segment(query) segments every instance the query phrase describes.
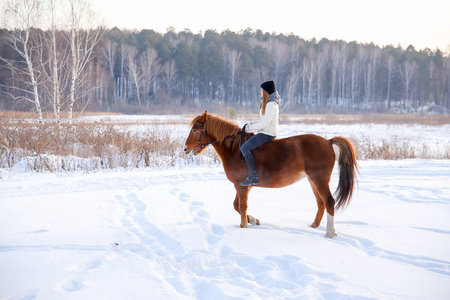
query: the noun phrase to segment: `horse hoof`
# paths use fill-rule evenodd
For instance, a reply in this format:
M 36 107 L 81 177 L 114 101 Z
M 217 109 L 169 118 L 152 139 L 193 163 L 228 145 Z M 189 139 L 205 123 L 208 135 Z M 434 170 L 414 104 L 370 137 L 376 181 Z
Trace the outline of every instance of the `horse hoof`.
M 247 219 L 248 223 L 249 223 L 253 225 L 260 225 L 260 221 L 252 216 L 251 215 L 247 215 Z
M 312 223 L 310 226 L 310 227 L 315 229 L 316 228 L 321 224 Z
M 337 236 L 339 235 L 335 232 L 329 233 L 327 232 L 325 236 L 326 238 L 330 238 L 331 239 L 336 236 Z

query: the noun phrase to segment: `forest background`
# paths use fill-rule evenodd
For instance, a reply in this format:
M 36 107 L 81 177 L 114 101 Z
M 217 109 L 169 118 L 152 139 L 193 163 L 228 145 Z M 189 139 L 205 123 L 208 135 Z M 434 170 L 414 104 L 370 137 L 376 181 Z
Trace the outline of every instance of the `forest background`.
M 5 25 L 0 31 L 0 110 L 34 111 L 42 122 L 42 112 L 52 112 L 58 123 L 65 111 L 70 121 L 73 113 L 87 111 L 118 112 L 130 114 L 145 113 L 179 113 L 196 112 L 200 109 L 223 112 L 257 112 L 259 84 L 264 81 L 273 79 L 282 98 L 281 113 L 312 113 L 333 112 L 337 113 L 384 112 L 447 113 L 450 106 L 450 54 L 438 49 L 416 49 L 411 45 L 405 49 L 400 46 L 367 44 L 339 40 L 317 39 L 306 40 L 296 35 L 270 33 L 250 28 L 237 32 L 226 30 L 221 32 L 211 29 L 196 34 L 187 29 L 177 32 L 171 27 L 164 34 L 151 29 L 135 30 L 101 27 L 86 2 L 75 0 L 66 1 L 64 23 L 54 15 L 61 10 L 56 1 L 8 0 L 1 9 Z

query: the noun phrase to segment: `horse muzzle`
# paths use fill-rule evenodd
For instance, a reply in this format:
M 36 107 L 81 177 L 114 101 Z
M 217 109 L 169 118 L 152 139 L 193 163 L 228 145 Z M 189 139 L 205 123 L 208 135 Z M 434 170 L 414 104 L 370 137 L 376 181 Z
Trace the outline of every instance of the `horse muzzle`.
M 188 148 L 186 145 L 184 148 L 184 153 L 187 155 L 192 152 L 195 156 L 196 155 L 198 154 L 198 151 L 196 151 L 196 148 L 188 149 Z

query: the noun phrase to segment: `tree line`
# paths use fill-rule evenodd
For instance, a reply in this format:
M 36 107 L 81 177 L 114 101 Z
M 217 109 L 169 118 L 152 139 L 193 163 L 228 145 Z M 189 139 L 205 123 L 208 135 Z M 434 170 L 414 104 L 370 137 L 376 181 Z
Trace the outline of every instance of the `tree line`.
M 348 112 L 362 111 L 383 112 L 395 111 L 410 112 L 447 111 L 450 107 L 450 57 L 439 49 L 416 50 L 413 46 L 382 46 L 324 39 L 305 40 L 298 36 L 263 32 L 249 28 L 239 32 L 207 30 L 203 33 L 193 33 L 189 30 L 177 32 L 171 27 L 163 34 L 150 29 L 136 31 L 87 26 L 79 20 L 88 20 L 88 11 L 79 5 L 80 0 L 67 0 L 70 7 L 66 26 L 62 29 L 50 15 L 47 29 L 38 29 L 33 22 L 25 23 L 31 19 L 16 14 L 33 15 L 33 8 L 24 12 L 9 11 L 9 18 L 15 18 L 15 27 L 0 29 L 0 109 L 34 109 L 40 117 L 42 110 L 53 111 L 59 121 L 61 111 L 68 111 L 70 120 L 74 110 L 141 112 L 150 113 L 160 107 L 177 111 L 194 107 L 216 108 L 222 106 L 236 108 L 257 107 L 259 86 L 264 81 L 273 79 L 282 98 L 281 112 L 316 112 L 325 111 Z

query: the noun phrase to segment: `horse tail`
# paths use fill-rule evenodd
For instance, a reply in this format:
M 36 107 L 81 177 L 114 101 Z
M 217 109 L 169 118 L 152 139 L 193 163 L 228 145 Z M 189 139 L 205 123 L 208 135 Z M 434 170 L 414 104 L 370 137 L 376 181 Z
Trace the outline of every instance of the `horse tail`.
M 336 200 L 336 210 L 339 210 L 341 208 L 345 208 L 349 203 L 351 199 L 353 192 L 354 184 L 356 180 L 356 172 L 358 171 L 358 167 L 356 159 L 356 154 L 354 149 L 351 143 L 348 139 L 341 137 L 335 137 L 330 139 L 331 145 L 336 145 L 339 149 L 339 156 L 338 160 L 339 168 L 339 179 L 338 186 L 334 195 Z

